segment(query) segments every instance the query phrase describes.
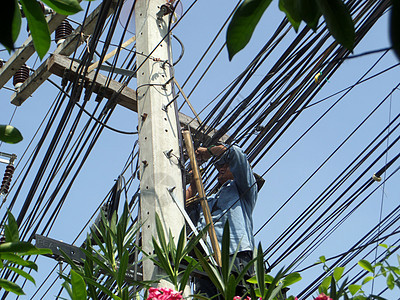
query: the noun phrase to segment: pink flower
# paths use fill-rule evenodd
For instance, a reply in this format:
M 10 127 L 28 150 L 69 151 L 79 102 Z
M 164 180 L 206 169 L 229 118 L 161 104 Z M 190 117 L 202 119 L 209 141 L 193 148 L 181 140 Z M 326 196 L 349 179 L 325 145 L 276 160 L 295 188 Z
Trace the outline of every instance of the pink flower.
M 180 300 L 183 298 L 181 294 L 181 292 L 177 292 L 171 289 L 167 288 L 153 288 L 153 287 L 149 289 L 149 295 L 147 299 L 148 300 Z
M 240 300 L 243 298 L 241 296 L 236 296 L 232 299 L 235 300 Z M 251 297 L 247 296 L 248 297 L 242 299 L 245 300 L 251 300 Z
M 322 293 L 316 298 L 314 299 L 317 300 L 333 300 L 333 299 L 329 297 L 323 293 Z

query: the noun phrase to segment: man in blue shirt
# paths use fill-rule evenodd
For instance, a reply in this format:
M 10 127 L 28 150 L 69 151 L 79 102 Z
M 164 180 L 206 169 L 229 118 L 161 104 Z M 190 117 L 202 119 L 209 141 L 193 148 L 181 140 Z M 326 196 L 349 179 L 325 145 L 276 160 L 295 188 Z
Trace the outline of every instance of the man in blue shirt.
M 235 146 L 218 145 L 206 148 L 200 146 L 196 151 L 197 158 L 203 161 L 208 161 L 212 156 L 217 158 L 215 165 L 218 171 L 218 180 L 219 188 L 215 194 L 207 197 L 208 204 L 211 212 L 217 238 L 221 246 L 224 224 L 229 221 L 230 228 L 230 247 L 229 252 L 232 256 L 238 249 L 238 253 L 234 263 L 235 267 L 239 270 L 253 258 L 254 243 L 252 213 L 257 199 L 258 188 L 255 177 L 245 154 L 239 147 Z M 215 287 L 206 280 L 197 280 L 196 285 L 196 292 L 206 293 L 210 298 L 216 294 Z M 196 215 L 195 219 L 195 223 L 199 229 L 203 228 L 206 224 L 203 213 L 199 204 L 192 210 L 192 215 Z M 194 197 L 197 192 L 195 185 L 191 184 L 186 192 L 186 199 Z

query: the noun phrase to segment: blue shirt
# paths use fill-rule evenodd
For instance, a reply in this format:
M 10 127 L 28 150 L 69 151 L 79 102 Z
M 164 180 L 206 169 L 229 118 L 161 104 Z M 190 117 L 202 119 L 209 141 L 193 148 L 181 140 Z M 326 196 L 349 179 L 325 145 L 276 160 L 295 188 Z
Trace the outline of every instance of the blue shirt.
M 234 176 L 234 180 L 229 180 L 222 185 L 216 194 L 211 195 L 207 199 L 214 225 L 217 238 L 221 246 L 223 231 L 226 221 L 229 220 L 230 230 L 230 254 L 234 254 L 235 250 L 242 251 L 253 251 L 254 243 L 252 213 L 257 199 L 257 184 L 250 165 L 244 152 L 238 147 L 234 145 L 229 147 L 221 157 L 220 162 L 229 164 L 229 167 Z M 206 224 L 200 205 L 196 208 L 200 210 L 200 216 L 197 223 L 199 229 L 203 228 Z

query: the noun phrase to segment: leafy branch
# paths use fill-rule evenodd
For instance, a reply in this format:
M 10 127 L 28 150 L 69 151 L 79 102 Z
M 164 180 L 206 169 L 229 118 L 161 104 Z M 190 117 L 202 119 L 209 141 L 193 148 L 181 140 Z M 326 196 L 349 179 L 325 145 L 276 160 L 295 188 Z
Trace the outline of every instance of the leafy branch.
M 346 4 L 341 0 L 279 0 L 279 9 L 284 13 L 296 32 L 303 21 L 315 32 L 317 29 L 320 18 L 324 17 L 328 30 L 338 43 L 342 45 L 349 50 L 353 51 L 355 39 L 355 27 L 349 10 Z M 226 39 L 227 47 L 230 60 L 248 44 L 257 25 L 263 14 L 272 2 L 272 0 L 244 0 L 234 14 L 228 27 Z M 400 61 L 400 0 L 392 0 L 390 23 L 390 37 L 392 48 Z

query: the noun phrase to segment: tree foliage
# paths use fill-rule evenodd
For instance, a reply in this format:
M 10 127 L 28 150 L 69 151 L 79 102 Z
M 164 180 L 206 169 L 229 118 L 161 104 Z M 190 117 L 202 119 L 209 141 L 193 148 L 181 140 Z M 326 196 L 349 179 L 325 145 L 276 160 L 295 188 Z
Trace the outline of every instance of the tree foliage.
M 349 50 L 353 51 L 355 39 L 355 27 L 349 10 L 346 4 L 341 0 L 279 0 L 279 9 L 284 13 L 296 32 L 303 21 L 313 30 L 316 31 L 318 26 L 319 20 L 323 16 L 330 34 L 334 37 L 337 42 Z M 244 0 L 234 14 L 228 27 L 226 40 L 229 58 L 230 59 L 247 45 L 261 17 L 272 1 L 270 0 Z M 392 48 L 400 60 L 400 0 L 392 0 L 390 23 L 390 33 Z
M 18 129 L 10 125 L 0 125 L 0 141 L 8 143 L 13 144 L 17 143 L 23 140 L 23 139 L 22 135 Z
M 52 254 L 51 250 L 47 249 L 41 249 L 37 248 L 30 243 L 22 241 L 20 241 L 18 227 L 14 217 L 9 211 L 8 213 L 8 223 L 4 226 L 5 240 L 4 242 L 0 244 L 0 269 L 7 269 L 31 282 L 35 284 L 35 279 L 26 271 L 22 269 L 25 268 L 36 271 L 38 270 L 37 264 L 23 257 L 27 255 Z M 24 295 L 22 288 L 16 283 L 6 279 L 0 278 L 0 288 L 18 295 Z
M 43 13 L 42 8 L 38 1 L 34 0 L 2 0 L 4 6 L 0 16 L 0 24 L 2 25 L 2 29 L 0 32 L 0 43 L 8 49 L 9 51 L 14 50 L 14 45 L 19 35 L 21 27 L 21 22 L 22 14 L 27 20 L 28 26 L 33 42 L 35 48 L 38 55 L 42 59 L 48 51 L 50 47 L 50 34 L 47 22 Z M 50 7 L 57 13 L 64 15 L 72 15 L 82 10 L 78 0 L 42 0 L 42 2 Z
M 180 300 L 184 291 L 189 278 L 195 271 L 205 272 L 216 288 L 223 299 L 236 300 L 244 299 L 277 300 L 284 300 L 284 292 L 290 286 L 297 283 L 302 279 L 299 273 L 288 273 L 287 269 L 283 268 L 274 276 L 265 273 L 263 251 L 260 243 L 255 253 L 255 257 L 240 273 L 234 272 L 232 260 L 229 256 L 229 223 L 225 224 L 222 243 L 222 265 L 218 267 L 211 258 L 204 255 L 198 248 L 200 239 L 206 234 L 207 228 L 203 229 L 198 236 L 193 236 L 186 242 L 185 226 L 183 227 L 178 239 L 174 239 L 171 234 L 165 232 L 157 215 L 156 218 L 157 236 L 153 238 L 154 254 L 142 253 L 142 260 L 149 259 L 165 272 L 161 279 L 171 282 L 177 292 L 164 288 L 149 290 L 149 284 L 156 284 L 160 281 L 146 282 L 127 282 L 123 280 L 127 269 L 127 255 L 131 256 L 133 247 L 141 251 L 138 246 L 133 244 L 133 238 L 139 228 L 126 226 L 128 219 L 125 207 L 125 211 L 118 223 L 115 215 L 109 223 L 103 215 L 103 224 L 93 231 L 88 238 L 85 251 L 86 259 L 83 266 L 78 266 L 66 256 L 66 260 L 72 266 L 69 276 L 63 275 L 66 281 L 63 285 L 73 300 L 90 299 L 98 299 L 98 291 L 113 299 L 142 299 L 153 300 Z M 370 280 L 381 278 L 386 284 L 389 289 L 400 289 L 400 256 L 398 256 L 399 267 L 388 263 L 389 259 L 393 254 L 388 246 L 380 245 L 386 248 L 386 254 L 382 261 L 373 264 L 364 259 L 359 262 L 361 269 L 368 271 L 367 276 L 356 283 L 348 284 L 348 278 L 342 277 L 346 267 L 342 266 L 332 269 L 328 266 L 325 257 L 321 256 L 318 263 L 322 264 L 326 274 L 325 278 L 319 286 L 317 300 L 336 300 L 343 299 L 360 300 L 375 299 L 386 300 L 383 297 L 366 293 L 363 288 Z M 251 266 L 255 266 L 255 276 L 245 281 L 245 274 Z M 241 297 L 236 295 L 236 289 L 239 284 L 246 289 L 245 294 Z M 203 294 L 189 295 L 194 299 L 208 300 Z M 134 284 L 137 288 L 135 296 L 130 291 Z M 285 299 L 292 300 L 298 299 L 293 295 Z M 90 240 L 96 241 L 97 246 L 91 245 Z M 144 288 L 144 292 L 139 293 L 139 288 Z M 197 257 L 191 256 L 193 249 Z M 106 279 L 98 275 L 106 274 Z

